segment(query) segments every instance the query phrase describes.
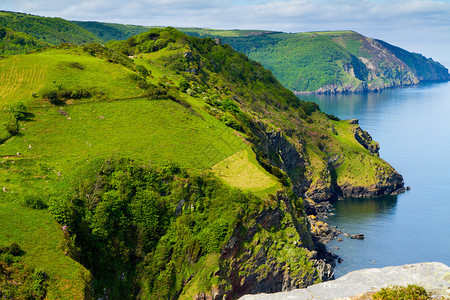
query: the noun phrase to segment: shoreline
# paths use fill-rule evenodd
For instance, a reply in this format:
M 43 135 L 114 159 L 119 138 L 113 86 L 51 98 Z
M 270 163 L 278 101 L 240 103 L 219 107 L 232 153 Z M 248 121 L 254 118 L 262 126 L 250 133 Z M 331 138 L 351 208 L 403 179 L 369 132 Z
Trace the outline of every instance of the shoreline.
M 296 96 L 309 95 L 341 95 L 360 94 L 364 94 L 381 93 L 387 90 L 401 88 L 405 88 L 417 86 L 428 83 L 441 83 L 450 82 L 450 77 L 449 79 L 433 80 L 423 80 L 415 84 L 408 84 L 396 86 L 384 87 L 372 89 L 354 90 L 341 90 L 317 91 L 301 91 L 291 90 Z

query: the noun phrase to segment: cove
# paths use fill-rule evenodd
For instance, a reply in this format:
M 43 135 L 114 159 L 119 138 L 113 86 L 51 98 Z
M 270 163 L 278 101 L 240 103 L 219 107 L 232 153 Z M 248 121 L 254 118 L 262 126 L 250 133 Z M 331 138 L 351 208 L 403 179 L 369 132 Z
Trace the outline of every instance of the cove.
M 367 130 L 380 145 L 380 156 L 394 167 L 404 178 L 406 186 L 410 186 L 411 190 L 397 196 L 393 196 L 369 199 L 359 199 L 347 198 L 333 203 L 333 214 L 325 221 L 350 234 L 362 233 L 366 236 L 364 240 L 352 240 L 342 236 L 343 242 L 333 241 L 329 242 L 328 249 L 340 256 L 344 261 L 336 266 L 335 276 L 339 277 L 351 271 L 366 268 L 376 268 L 414 263 L 435 261 L 450 265 L 450 82 L 443 83 L 428 83 L 410 87 L 387 90 L 380 93 L 336 95 L 300 95 L 300 99 L 317 103 L 324 112 L 335 115 L 342 119 L 358 118 L 362 129 Z

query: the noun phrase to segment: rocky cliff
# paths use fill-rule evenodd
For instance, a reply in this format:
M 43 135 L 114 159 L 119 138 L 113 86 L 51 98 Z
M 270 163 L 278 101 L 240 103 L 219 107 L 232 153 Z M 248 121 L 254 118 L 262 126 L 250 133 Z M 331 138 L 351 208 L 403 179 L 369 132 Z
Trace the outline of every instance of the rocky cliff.
M 412 53 L 383 41 L 366 37 L 353 31 L 333 31 L 329 32 L 309 32 L 292 34 L 275 32 L 271 33 L 262 33 L 250 36 L 238 36 L 237 32 L 235 37 L 222 37 L 224 43 L 228 43 L 237 50 L 243 52 L 251 58 L 258 61 L 271 70 L 284 86 L 298 93 L 312 93 L 325 94 L 348 93 L 377 92 L 387 88 L 412 85 L 427 81 L 445 81 L 450 79 L 448 69 L 434 60 L 416 53 Z
M 366 269 L 352 272 L 333 281 L 326 282 L 311 286 L 305 289 L 291 290 L 293 291 L 272 294 L 247 295 L 239 299 L 245 300 L 258 299 L 296 299 L 300 300 L 315 299 L 327 300 L 328 299 L 361 299 L 357 297 L 369 292 L 376 291 L 384 287 L 395 285 L 405 286 L 409 284 L 416 284 L 422 286 L 429 292 L 431 292 L 434 299 L 450 299 L 450 291 L 448 288 L 450 285 L 450 267 L 437 262 L 431 263 L 422 263 L 376 269 Z

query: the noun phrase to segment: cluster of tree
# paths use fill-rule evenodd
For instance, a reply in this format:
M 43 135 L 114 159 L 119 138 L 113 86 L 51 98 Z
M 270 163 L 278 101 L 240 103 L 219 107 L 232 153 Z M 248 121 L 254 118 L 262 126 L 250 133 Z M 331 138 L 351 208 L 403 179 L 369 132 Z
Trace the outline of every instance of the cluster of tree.
M 76 21 L 71 21 L 81 27 L 91 32 L 100 38 L 105 43 L 112 40 L 124 40 L 129 38 L 132 36 L 148 31 L 150 27 L 135 25 L 129 25 L 110 23 L 95 22 L 91 21 L 90 22 Z
M 25 53 L 33 50 L 38 49 L 49 46 L 47 43 L 40 41 L 33 37 L 27 34 L 20 32 L 14 31 L 8 28 L 0 27 L 0 55 L 9 55 Z
M 196 264 L 205 268 L 212 267 L 205 264 L 206 257 L 219 254 L 225 242 L 229 240 L 233 231 L 246 215 L 257 212 L 262 203 L 259 198 L 226 187 L 208 174 L 192 174 L 172 163 L 160 169 L 140 165 L 133 160 L 116 158 L 94 163 L 89 167 L 70 197 L 55 198 L 51 200 L 50 210 L 56 219 L 74 239 L 75 247 L 68 248 L 72 257 L 78 260 L 92 272 L 95 278 L 101 279 L 97 292 L 101 292 L 101 283 L 109 282 L 116 289 L 109 295 L 118 298 L 140 297 L 145 298 L 173 298 L 183 290 L 183 282 L 196 275 Z M 217 278 L 212 269 L 207 278 L 201 278 L 205 285 L 203 290 L 209 290 L 213 281 L 225 284 L 229 281 L 225 274 Z
M 80 44 L 92 42 L 99 42 L 100 39 L 90 32 L 73 23 L 61 18 L 55 18 L 43 17 L 21 13 L 7 12 L 2 12 L 0 15 L 0 26 L 9 28 L 15 31 L 22 32 L 34 37 L 39 40 L 51 44 L 56 45 L 65 42 L 77 44 Z

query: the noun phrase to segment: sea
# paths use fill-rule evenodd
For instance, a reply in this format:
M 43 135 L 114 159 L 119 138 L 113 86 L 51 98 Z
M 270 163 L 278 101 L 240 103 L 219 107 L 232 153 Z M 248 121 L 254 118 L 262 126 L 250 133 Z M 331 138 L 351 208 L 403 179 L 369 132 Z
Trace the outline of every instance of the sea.
M 329 225 L 336 226 L 344 232 L 351 234 L 364 234 L 364 240 L 354 240 L 342 236 L 343 241 L 334 240 L 328 243 L 328 249 L 343 259 L 342 263 L 338 263 L 335 269 L 336 278 L 355 270 L 370 268 L 376 268 L 422 262 L 440 262 L 450 266 L 450 81 L 439 83 L 427 83 L 409 87 L 390 89 L 379 93 L 336 95 L 302 95 L 298 98 L 319 104 L 322 111 L 336 116 L 342 119 L 359 119 L 360 126 L 370 134 L 380 145 L 380 156 L 395 168 L 404 177 L 405 185 L 412 189 L 396 196 L 363 199 L 347 198 L 333 203 L 332 214 L 326 221 Z

